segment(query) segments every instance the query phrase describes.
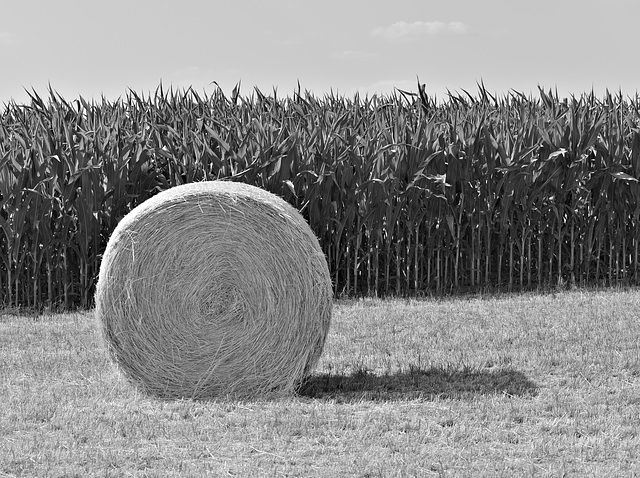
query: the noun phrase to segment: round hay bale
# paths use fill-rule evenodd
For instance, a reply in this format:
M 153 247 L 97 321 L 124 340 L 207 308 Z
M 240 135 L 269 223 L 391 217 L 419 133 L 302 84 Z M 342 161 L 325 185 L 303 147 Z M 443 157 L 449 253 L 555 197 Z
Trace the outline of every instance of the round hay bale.
M 102 260 L 96 294 L 96 314 L 111 356 L 127 378 L 144 392 L 163 398 L 192 398 L 277 396 L 292 393 L 310 373 L 320 357 L 330 325 L 332 300 L 331 281 L 325 257 L 313 232 L 299 212 L 277 196 L 255 187 L 234 182 L 212 181 L 178 186 L 163 192 L 141 204 L 122 219 L 111 236 Z

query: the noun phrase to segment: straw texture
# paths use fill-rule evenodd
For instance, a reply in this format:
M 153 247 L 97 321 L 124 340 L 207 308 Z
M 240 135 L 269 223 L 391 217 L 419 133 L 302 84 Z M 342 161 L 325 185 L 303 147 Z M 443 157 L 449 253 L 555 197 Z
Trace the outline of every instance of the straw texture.
M 331 281 L 325 257 L 313 232 L 298 211 L 277 196 L 255 187 L 234 182 L 212 181 L 179 186 L 158 194 L 133 210 L 120 222 L 110 238 L 102 260 L 96 294 L 96 314 L 111 356 L 128 379 L 145 392 L 163 398 L 257 397 L 290 394 L 308 376 L 320 357 L 331 321 Z

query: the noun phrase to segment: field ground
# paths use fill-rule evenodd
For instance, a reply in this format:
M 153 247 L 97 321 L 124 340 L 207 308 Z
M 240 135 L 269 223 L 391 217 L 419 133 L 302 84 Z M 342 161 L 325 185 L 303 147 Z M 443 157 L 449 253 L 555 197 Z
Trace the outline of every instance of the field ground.
M 442 476 L 640 476 L 640 289 L 605 291 L 576 291 L 542 295 L 531 294 L 416 301 L 405 300 L 336 302 L 331 332 L 316 373 L 298 397 L 275 401 L 158 401 L 141 395 L 131 388 L 109 361 L 91 313 L 25 317 L 0 315 L 0 477 L 27 476 L 49 477 L 272 476 L 381 477 Z

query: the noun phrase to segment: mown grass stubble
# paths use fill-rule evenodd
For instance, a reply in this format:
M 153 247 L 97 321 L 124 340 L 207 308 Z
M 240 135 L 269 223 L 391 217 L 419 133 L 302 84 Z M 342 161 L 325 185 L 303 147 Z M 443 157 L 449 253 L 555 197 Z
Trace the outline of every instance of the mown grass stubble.
M 431 301 L 368 301 L 335 303 L 332 329 L 317 371 L 298 397 L 280 401 L 230 402 L 158 401 L 136 394 L 108 361 L 91 314 L 68 314 L 31 318 L 2 315 L 0 327 L 0 476 L 369 476 L 421 476 L 580 475 L 617 476 L 638 473 L 640 413 L 639 294 L 638 290 L 598 292 L 579 291 L 554 295 L 520 295 Z

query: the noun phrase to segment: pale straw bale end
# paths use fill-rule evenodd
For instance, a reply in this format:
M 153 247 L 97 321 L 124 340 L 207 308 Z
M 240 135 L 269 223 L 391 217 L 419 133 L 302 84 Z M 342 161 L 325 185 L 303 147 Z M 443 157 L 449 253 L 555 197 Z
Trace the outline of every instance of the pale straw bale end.
M 332 304 L 331 281 L 325 257 L 313 232 L 299 212 L 277 196 L 256 187 L 234 182 L 210 181 L 174 187 L 146 201 L 124 217 L 112 234 L 102 260 L 96 294 L 96 315 L 111 356 L 127 378 L 144 392 L 163 398 L 192 398 L 281 396 L 291 394 L 311 372 L 320 357 L 330 325 Z

